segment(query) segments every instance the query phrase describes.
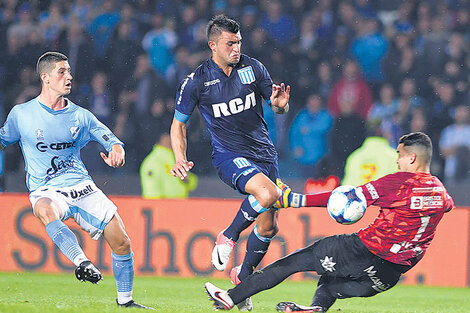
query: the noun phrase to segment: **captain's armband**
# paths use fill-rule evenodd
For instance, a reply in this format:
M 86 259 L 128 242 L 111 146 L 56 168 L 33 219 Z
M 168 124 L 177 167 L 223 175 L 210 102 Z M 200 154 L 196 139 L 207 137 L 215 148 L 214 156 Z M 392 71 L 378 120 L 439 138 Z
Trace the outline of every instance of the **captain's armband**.
M 176 110 L 175 111 L 174 118 L 178 121 L 182 123 L 186 123 L 190 117 L 190 115 L 184 114 Z

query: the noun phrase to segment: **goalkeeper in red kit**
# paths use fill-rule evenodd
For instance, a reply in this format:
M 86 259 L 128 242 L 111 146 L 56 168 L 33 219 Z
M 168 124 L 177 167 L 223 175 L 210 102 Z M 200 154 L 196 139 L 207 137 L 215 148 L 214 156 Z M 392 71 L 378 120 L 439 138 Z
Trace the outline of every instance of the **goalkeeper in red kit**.
M 425 133 L 417 132 L 401 136 L 397 149 L 398 172 L 357 187 L 361 189 L 367 200 L 367 206 L 380 206 L 378 217 L 367 227 L 355 233 L 326 237 L 275 262 L 249 276 L 234 288 L 227 291 L 220 289 L 209 282 L 204 285 L 216 308 L 226 310 L 230 309 L 239 302 L 263 290 L 272 288 L 294 273 L 309 271 L 316 271 L 320 276 L 318 286 L 310 306 L 299 305 L 293 302 L 281 302 L 276 307 L 279 312 L 301 311 L 306 312 L 326 312 L 337 299 L 356 297 L 369 297 L 387 290 L 396 285 L 401 275 L 410 269 L 422 259 L 435 234 L 436 228 L 445 213 L 450 211 L 454 206 L 454 202 L 439 179 L 430 174 L 430 165 L 432 154 L 432 144 L 430 138 Z M 306 195 L 292 193 L 288 187 L 284 186 L 284 203 L 277 203 L 282 207 L 298 207 L 303 206 L 326 207 L 330 192 Z

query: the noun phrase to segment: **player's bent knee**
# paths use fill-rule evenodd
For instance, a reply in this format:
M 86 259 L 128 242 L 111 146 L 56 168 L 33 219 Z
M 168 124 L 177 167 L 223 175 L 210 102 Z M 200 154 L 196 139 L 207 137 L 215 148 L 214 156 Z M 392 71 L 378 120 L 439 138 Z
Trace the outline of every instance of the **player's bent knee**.
M 264 188 L 258 192 L 255 196 L 257 200 L 264 208 L 268 208 L 272 206 L 278 199 L 281 195 L 281 192 L 279 188 L 275 187 L 271 188 Z
M 59 213 L 57 208 L 55 208 L 55 205 L 51 199 L 44 197 L 39 199 L 36 203 L 34 207 L 34 214 L 46 225 L 51 222 L 60 218 Z
M 35 203 L 34 210 L 37 216 L 38 215 L 43 215 L 48 213 L 50 209 L 51 211 L 52 209 L 52 200 L 48 198 L 44 197 L 42 197 Z
M 276 186 L 275 186 L 270 190 L 270 194 L 269 203 L 270 201 L 269 207 L 271 207 L 282 195 L 282 191 Z
M 262 207 L 267 208 L 269 207 L 271 200 L 270 195 L 268 191 L 264 189 L 262 189 L 254 195 L 256 199 L 260 204 Z

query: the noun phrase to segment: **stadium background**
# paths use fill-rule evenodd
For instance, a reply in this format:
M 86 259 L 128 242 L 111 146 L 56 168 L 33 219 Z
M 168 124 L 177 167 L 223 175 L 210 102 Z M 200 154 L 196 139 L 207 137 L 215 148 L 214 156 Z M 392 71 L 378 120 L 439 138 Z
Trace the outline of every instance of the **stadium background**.
M 266 109 L 266 119 L 280 156 L 280 172 L 295 189 L 302 189 L 306 176 L 333 174 L 342 177 L 346 158 L 369 135 L 383 135 L 393 147 L 400 135 L 410 131 L 424 130 L 432 136 L 435 148 L 432 172 L 443 179 L 458 205 L 469 205 L 468 189 L 470 181 L 465 170 L 459 177 L 444 177 L 445 159 L 440 153 L 440 137 L 445 127 L 453 123 L 455 109 L 460 106 L 468 107 L 470 99 L 470 1 L 433 1 L 301 0 L 283 1 L 269 0 L 253 1 L 233 0 L 155 1 L 149 0 L 127 1 L 112 0 L 36 1 L 5 0 L 0 3 L 0 116 L 3 121 L 13 105 L 27 101 L 39 93 L 39 82 L 34 72 L 34 64 L 43 51 L 54 50 L 68 54 L 74 78 L 71 100 L 90 110 L 126 143 L 127 163 L 123 169 L 108 169 L 98 154 L 99 146 L 89 145 L 83 152 L 83 158 L 89 171 L 103 191 L 111 195 L 140 195 L 139 165 L 161 134 L 167 132 L 172 118 L 176 88 L 179 82 L 209 55 L 204 27 L 214 14 L 224 13 L 239 20 L 242 24 L 243 52 L 260 60 L 266 65 L 275 83 L 286 82 L 292 86 L 291 111 L 283 116 L 274 116 Z M 218 180 L 211 166 L 209 138 L 199 115 L 195 113 L 189 122 L 189 157 L 197 163 L 194 171 L 200 178 L 198 187 L 190 196 L 232 198 L 238 195 Z M 3 155 L 2 190 L 8 192 L 25 192 L 24 166 L 19 148 L 15 146 L 5 150 Z M 319 135 L 308 128 L 313 124 L 295 124 L 296 118 L 307 106 L 311 95 L 319 95 L 323 106 L 331 117 L 331 125 Z M 27 207 L 27 197 L 24 193 L 19 200 L 2 202 L 2 214 L 9 212 L 3 222 L 13 238 L 24 240 L 16 216 L 7 210 L 14 206 L 17 214 Z M 315 161 L 302 159 L 295 147 L 294 125 L 310 134 L 303 144 L 304 149 L 314 146 L 323 153 Z M 467 209 L 461 209 L 463 225 L 450 241 L 455 243 L 460 238 L 469 239 Z M 338 94 L 346 94 L 351 99 L 358 99 L 347 112 L 339 113 Z M 460 275 L 468 286 L 468 252 L 466 248 L 462 253 Z M 133 198 L 138 203 L 135 213 L 141 217 L 147 206 L 156 211 L 159 202 L 147 202 Z M 211 225 L 210 231 L 214 233 L 225 225 L 231 215 L 226 211 L 221 225 Z M 178 225 L 169 225 L 174 231 L 178 233 Z M 337 91 L 348 82 L 346 90 Z M 125 213 L 134 208 L 124 206 Z M 14 244 L 10 253 L 6 256 L 13 257 Z M 12 194 L 2 198 L 11 200 Z M 318 143 L 318 137 L 327 139 Z

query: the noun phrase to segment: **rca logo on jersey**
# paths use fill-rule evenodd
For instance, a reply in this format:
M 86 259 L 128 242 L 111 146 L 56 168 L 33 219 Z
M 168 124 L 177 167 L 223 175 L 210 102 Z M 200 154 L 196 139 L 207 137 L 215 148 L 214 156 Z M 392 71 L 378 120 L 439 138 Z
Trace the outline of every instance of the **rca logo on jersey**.
M 242 112 L 247 110 L 256 105 L 255 93 L 253 92 L 246 96 L 245 101 L 240 98 L 236 98 L 229 101 L 228 106 L 226 102 L 216 104 L 212 104 L 214 116 L 216 118 L 223 116 L 228 116 Z
M 243 84 L 250 84 L 255 81 L 255 76 L 253 70 L 251 66 L 248 66 L 248 67 L 241 69 L 237 71 L 239 76 L 242 83 Z

